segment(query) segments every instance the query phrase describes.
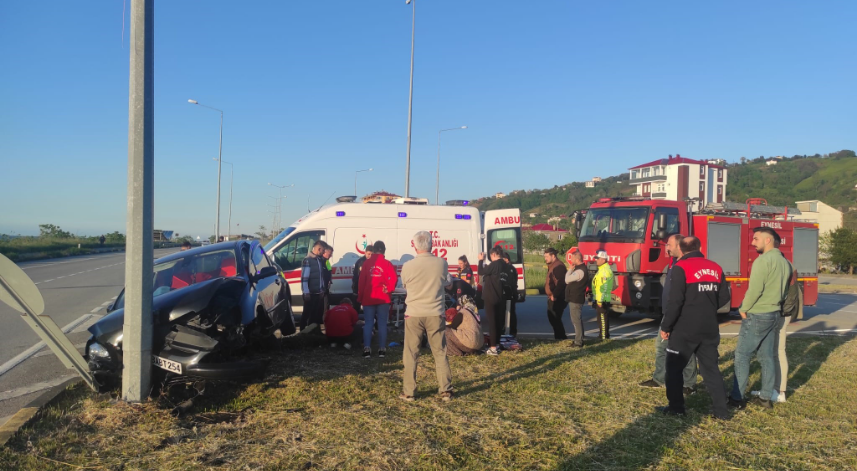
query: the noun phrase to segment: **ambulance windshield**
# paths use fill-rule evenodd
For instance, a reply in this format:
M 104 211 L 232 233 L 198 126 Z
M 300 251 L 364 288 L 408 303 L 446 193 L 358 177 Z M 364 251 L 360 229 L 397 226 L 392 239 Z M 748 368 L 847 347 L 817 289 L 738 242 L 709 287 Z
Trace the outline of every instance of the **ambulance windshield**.
M 642 243 L 645 237 L 649 211 L 647 207 L 616 207 L 612 208 L 606 208 L 590 209 L 587 213 L 580 232 L 579 241 L 584 242 L 610 241 L 615 242 L 629 242 Z
M 281 232 L 268 243 L 264 247 L 266 252 L 270 250 L 274 247 L 281 241 L 294 231 L 295 231 L 297 227 L 291 226 Z

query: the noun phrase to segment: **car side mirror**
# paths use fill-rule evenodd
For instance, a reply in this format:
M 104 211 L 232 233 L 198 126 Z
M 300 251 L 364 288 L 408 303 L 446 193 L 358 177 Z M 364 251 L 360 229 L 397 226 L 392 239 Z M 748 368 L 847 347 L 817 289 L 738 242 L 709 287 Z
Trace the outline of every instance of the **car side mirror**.
M 667 234 L 666 230 L 662 229 L 659 229 L 656 233 L 656 235 L 657 239 L 662 240 L 666 239 L 668 235 Z
M 106 312 L 109 313 L 115 310 L 114 308 L 115 302 L 115 300 L 114 299 L 106 308 Z
M 261 269 L 258 274 L 257 274 L 252 277 L 253 282 L 256 282 L 262 279 L 277 275 L 278 272 L 276 268 L 272 266 L 266 266 Z

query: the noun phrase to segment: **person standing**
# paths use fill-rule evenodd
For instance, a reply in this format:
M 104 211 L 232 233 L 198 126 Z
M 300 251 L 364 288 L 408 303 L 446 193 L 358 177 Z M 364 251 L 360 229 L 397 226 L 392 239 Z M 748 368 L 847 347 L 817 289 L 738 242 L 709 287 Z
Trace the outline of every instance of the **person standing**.
M 465 255 L 461 255 L 458 260 L 458 267 L 457 274 L 459 279 L 472 286 L 474 282 L 473 271 L 468 259 Z
M 385 357 L 388 318 L 391 302 L 391 294 L 395 289 L 397 282 L 396 268 L 385 257 L 386 247 L 383 241 L 376 241 L 374 245 L 374 254 L 363 265 L 360 276 L 358 291 L 358 302 L 363 305 L 364 319 L 363 339 L 364 345 L 363 358 L 371 358 L 371 342 L 376 319 L 379 339 L 378 355 L 381 359 Z
M 100 247 L 101 246 L 103 246 L 106 240 L 104 235 L 101 235 L 99 238 Z
M 502 249 L 496 246 L 490 249 L 489 254 L 491 262 L 488 266 L 484 265 L 485 253 L 479 253 L 478 273 L 482 282 L 483 289 L 482 293 L 489 332 L 489 349 L 485 352 L 491 356 L 499 355 L 499 345 L 501 325 L 505 316 L 505 304 L 502 285 L 501 275 L 504 269 L 504 263 L 502 259 Z
M 611 294 L 614 284 L 614 274 L 608 263 L 609 257 L 606 251 L 600 249 L 596 254 L 596 263 L 598 269 L 595 275 L 592 279 L 592 284 L 593 306 L 596 311 L 599 324 L 600 338 L 605 340 L 610 338 L 609 327 L 609 313 L 612 298 Z
M 667 308 L 671 286 L 670 278 L 674 264 L 684 255 L 681 250 L 680 243 L 684 236 L 680 234 L 674 234 L 668 238 L 665 248 L 671 259 L 662 283 L 661 306 L 663 315 L 666 315 Z M 665 386 L 666 364 L 666 350 L 669 342 L 661 336 L 660 330 L 655 340 L 655 370 L 651 379 L 642 382 L 639 386 L 656 388 Z M 684 389 L 684 394 L 692 394 L 694 390 L 698 373 L 697 366 L 697 360 L 695 354 L 691 353 L 688 363 L 683 371 Z
M 323 322 L 324 306 L 324 301 L 326 290 L 326 279 L 323 255 L 325 242 L 317 240 L 312 247 L 310 252 L 306 258 L 302 261 L 301 270 L 301 284 L 303 301 L 304 305 L 299 325 L 300 329 L 303 330 L 311 323 L 320 324 Z
M 584 346 L 584 329 L 582 319 L 582 308 L 586 301 L 586 292 L 590 282 L 588 270 L 585 264 L 581 253 L 578 251 L 571 254 L 570 260 L 572 265 L 571 269 L 566 273 L 565 280 L 566 284 L 565 293 L 565 299 L 568 303 L 571 320 L 575 330 L 575 337 L 573 345 L 576 349 Z
M 557 256 L 557 252 L 554 248 L 550 247 L 544 251 L 544 258 L 547 265 L 547 273 L 545 283 L 545 292 L 548 298 L 547 307 L 547 311 L 548 319 L 554 331 L 554 338 L 557 340 L 564 340 L 567 338 L 562 318 L 565 308 L 567 304 L 565 298 L 565 276 L 567 272 L 566 266 Z
M 403 285 L 407 292 L 405 319 L 405 332 L 403 358 L 403 392 L 399 397 L 406 401 L 413 401 L 416 390 L 416 370 L 420 344 L 425 334 L 434 358 L 440 399 L 450 401 L 453 397 L 450 369 L 446 349 L 444 306 L 445 288 L 450 284 L 449 269 L 447 261 L 431 254 L 432 240 L 431 232 L 421 231 L 414 234 L 413 243 L 417 256 L 403 265 L 401 275 Z
M 776 375 L 774 358 L 776 339 L 776 329 L 792 271 L 792 267 L 775 245 L 775 240 L 780 236 L 770 227 L 756 227 L 752 243 L 759 255 L 752 265 L 747 291 L 739 310 L 742 320 L 735 352 L 733 389 L 729 401 L 731 406 L 741 409 L 746 407 L 745 393 L 748 386 L 750 363 L 751 356 L 755 354 L 761 366 L 761 388 L 759 397 L 755 397 L 749 402 L 764 408 L 773 408 L 771 399 Z
M 374 253 L 374 245 L 368 245 L 364 251 L 364 255 L 357 260 L 354 266 L 352 276 L 352 292 L 355 298 L 355 303 L 359 293 L 359 278 L 361 269 L 364 264 Z M 360 305 L 357 301 L 356 310 L 360 310 Z
M 330 308 L 330 291 L 332 283 L 332 266 L 330 260 L 332 257 L 333 251 L 333 247 L 326 243 L 324 243 L 324 249 L 322 255 L 324 263 L 325 275 L 325 285 L 324 308 L 324 313 Z
M 506 301 L 509 303 L 509 335 L 513 337 L 517 337 L 517 317 L 516 312 L 518 275 L 517 268 L 510 262 L 510 256 L 508 252 L 503 252 L 503 259 L 505 266 L 504 288 L 507 290 L 505 294 Z M 505 333 L 505 324 L 501 329 L 501 335 Z
M 730 301 L 729 284 L 719 264 L 705 258 L 699 250 L 701 245 L 698 237 L 690 236 L 680 241 L 680 249 L 683 255 L 675 264 L 670 273 L 670 290 L 666 311 L 661 324 L 661 338 L 668 341 L 667 355 L 666 390 L 669 405 L 661 409 L 663 413 L 671 415 L 685 415 L 685 401 L 683 391 L 683 371 L 689 362 L 692 354 L 696 354 L 706 388 L 711 396 L 714 416 L 719 419 L 728 419 L 728 414 L 725 385 L 718 364 L 720 335 L 717 314 L 719 308 Z

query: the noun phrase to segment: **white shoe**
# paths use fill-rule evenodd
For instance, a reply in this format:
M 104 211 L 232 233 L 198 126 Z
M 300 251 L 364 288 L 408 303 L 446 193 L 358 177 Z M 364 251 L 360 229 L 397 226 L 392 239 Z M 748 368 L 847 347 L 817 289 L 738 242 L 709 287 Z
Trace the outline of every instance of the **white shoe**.
M 331 343 L 330 346 L 332 348 L 336 348 L 337 346 L 337 344 L 335 343 Z
M 351 345 L 350 343 L 346 343 L 342 346 L 347 350 L 350 350 L 351 349 Z
M 780 392 L 774 402 L 779 403 L 783 403 L 787 402 L 786 400 L 786 396 L 784 392 Z
M 761 391 L 751 391 L 751 396 L 759 396 L 761 395 Z

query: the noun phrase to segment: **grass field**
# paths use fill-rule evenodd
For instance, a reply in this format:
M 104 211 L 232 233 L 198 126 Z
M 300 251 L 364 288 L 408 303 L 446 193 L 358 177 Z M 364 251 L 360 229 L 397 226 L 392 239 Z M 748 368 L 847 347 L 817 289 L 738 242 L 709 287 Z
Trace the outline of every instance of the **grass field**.
M 98 241 L 91 238 L 74 238 L 70 239 L 36 238 L 0 239 L 0 252 L 13 261 L 19 261 L 87 254 L 96 249 L 107 248 L 124 248 L 125 243 L 106 243 L 102 246 Z
M 401 402 L 401 351 L 395 348 L 386 359 L 363 360 L 357 352 L 325 347 L 277 352 L 264 382 L 250 385 L 210 384 L 194 411 L 181 419 L 172 418 L 166 399 L 135 406 L 96 398 L 79 385 L 66 393 L 0 450 L 0 469 L 43 470 L 94 469 L 149 469 L 192 470 L 201 469 L 438 470 L 447 469 L 490 470 L 769 469 L 812 470 L 857 469 L 857 405 L 853 391 L 857 380 L 857 341 L 852 337 L 790 337 L 787 350 L 791 360 L 789 402 L 769 411 L 750 407 L 723 423 L 707 416 L 711 401 L 703 390 L 689 397 L 687 418 L 664 417 L 653 409 L 665 403 L 664 390 L 638 388 L 637 382 L 649 378 L 653 368 L 653 340 L 591 342 L 582 350 L 572 350 L 567 342 L 527 341 L 525 351 L 493 357 L 479 356 L 450 359 L 457 397 L 449 404 L 437 399 L 432 357 L 426 352 L 420 359 L 418 396 L 415 403 Z M 722 343 L 720 369 L 731 379 L 734 338 Z M 750 383 L 758 388 L 759 370 L 754 367 Z

